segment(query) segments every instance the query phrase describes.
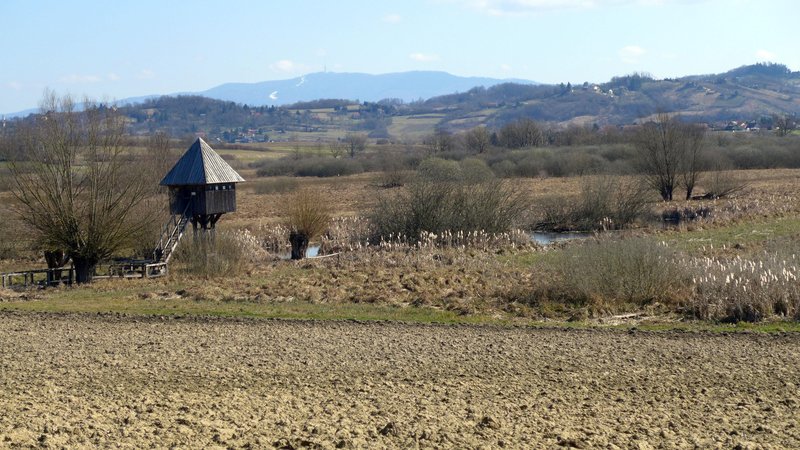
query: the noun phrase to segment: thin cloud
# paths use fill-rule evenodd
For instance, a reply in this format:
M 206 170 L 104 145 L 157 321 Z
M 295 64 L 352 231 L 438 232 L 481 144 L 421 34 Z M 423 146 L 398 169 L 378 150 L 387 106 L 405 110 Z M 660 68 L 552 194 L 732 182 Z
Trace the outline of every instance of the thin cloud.
M 107 79 L 111 81 L 117 81 L 121 79 L 121 77 L 117 74 L 112 72 L 107 75 Z
M 508 72 L 512 71 L 512 66 L 508 64 L 502 64 L 501 63 L 500 68 L 503 72 Z
M 155 72 L 149 69 L 143 69 L 138 73 L 136 77 L 139 79 L 143 80 L 147 80 L 155 78 Z
M 616 6 L 663 6 L 668 4 L 689 3 L 696 3 L 703 0 L 442 0 L 445 2 L 467 7 L 492 16 L 521 16 L 552 11 L 565 10 L 584 10 Z
M 639 46 L 635 45 L 630 45 L 620 49 L 618 53 L 621 60 L 626 63 L 632 64 L 637 63 L 642 56 L 646 53 L 645 49 Z
M 758 49 L 755 54 L 756 58 L 757 58 L 762 61 L 774 61 L 777 59 L 777 55 L 774 53 L 770 51 L 762 49 Z
M 102 81 L 101 77 L 94 75 L 89 75 L 71 74 L 60 78 L 59 81 L 63 83 L 81 84 L 86 83 L 94 83 Z
M 392 13 L 385 15 L 382 19 L 384 22 L 389 23 L 395 24 L 401 22 L 402 20 L 402 16 L 396 13 Z
M 303 72 L 307 71 L 307 67 L 303 65 L 287 59 L 283 59 L 275 62 L 269 65 L 270 69 L 274 71 L 288 74 L 291 73 Z
M 7 83 L 6 84 L 7 87 L 16 91 L 20 91 L 23 87 L 23 86 L 20 82 L 16 81 L 12 81 Z
M 428 54 L 416 52 L 409 55 L 409 58 L 415 61 L 420 62 L 430 62 L 437 61 L 441 58 L 436 54 Z

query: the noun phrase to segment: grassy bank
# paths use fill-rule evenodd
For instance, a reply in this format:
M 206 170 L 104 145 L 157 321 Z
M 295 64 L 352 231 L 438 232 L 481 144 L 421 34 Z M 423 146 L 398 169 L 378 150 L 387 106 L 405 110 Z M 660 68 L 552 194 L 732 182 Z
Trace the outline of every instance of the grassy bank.
M 0 303 L 0 311 L 13 311 L 27 313 L 57 313 L 122 314 L 134 316 L 181 316 L 266 319 L 388 321 L 425 324 L 457 324 L 559 328 L 639 330 L 644 331 L 723 332 L 764 332 L 769 333 L 800 332 L 800 322 L 770 322 L 729 324 L 699 321 L 677 321 L 674 316 L 652 317 L 628 317 L 578 321 L 552 320 L 545 321 L 498 314 L 493 315 L 475 314 L 466 315 L 429 307 L 391 306 L 362 303 L 340 304 L 316 304 L 295 300 L 278 303 L 266 303 L 247 301 L 227 301 L 193 300 L 182 298 L 170 298 L 165 291 L 153 294 L 151 281 L 124 281 L 128 286 L 112 290 L 99 290 L 88 288 L 62 289 L 38 298 L 23 298 L 13 299 Z

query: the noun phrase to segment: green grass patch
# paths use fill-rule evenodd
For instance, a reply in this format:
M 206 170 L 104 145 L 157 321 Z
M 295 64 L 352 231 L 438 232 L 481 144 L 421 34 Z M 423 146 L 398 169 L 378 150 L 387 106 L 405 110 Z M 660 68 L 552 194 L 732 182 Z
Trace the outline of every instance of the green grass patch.
M 175 316 L 238 317 L 272 319 L 386 321 L 409 323 L 491 325 L 496 326 L 519 326 L 543 328 L 604 329 L 623 331 L 637 330 L 655 332 L 704 332 L 719 333 L 748 332 L 771 333 L 800 332 L 800 322 L 773 322 L 728 324 L 701 322 L 636 323 L 615 325 L 598 324 L 593 322 L 536 321 L 521 319 L 508 319 L 495 316 L 465 315 L 429 308 L 383 306 L 368 304 L 314 304 L 302 302 L 292 302 L 269 304 L 237 301 L 223 302 L 200 301 L 184 299 L 145 299 L 137 298 L 141 289 L 131 288 L 108 292 L 93 292 L 89 287 L 65 290 L 43 300 L 0 302 L 0 311 L 44 312 L 51 313 L 116 313 L 146 316 Z
M 0 310 L 60 313 L 120 313 L 134 315 L 175 315 L 298 319 L 333 320 L 392 321 L 423 323 L 504 323 L 492 317 L 477 315 L 463 316 L 455 312 L 438 310 L 433 308 L 401 307 L 354 303 L 348 304 L 315 304 L 303 302 L 260 303 L 236 300 L 226 301 L 208 301 L 177 298 L 140 298 L 146 290 L 134 287 L 108 291 L 98 291 L 82 287 L 54 292 L 43 299 L 5 302 L 0 304 Z
M 674 331 L 697 332 L 701 331 L 706 332 L 722 333 L 733 332 L 754 332 L 769 333 L 800 332 L 800 322 L 763 322 L 757 323 L 741 322 L 733 324 L 719 323 L 695 322 L 681 322 L 679 323 L 670 322 L 666 323 L 651 323 L 639 324 L 634 328 L 645 331 L 666 332 Z M 617 325 L 612 327 L 624 330 L 629 330 L 633 328 L 631 325 Z
M 664 240 L 672 247 L 686 252 L 690 254 L 699 254 L 705 252 L 715 252 L 738 245 L 746 249 L 756 249 L 761 247 L 766 243 L 777 239 L 791 237 L 800 235 L 800 217 L 783 217 L 738 223 L 728 226 L 688 232 L 673 232 L 655 236 L 655 239 Z

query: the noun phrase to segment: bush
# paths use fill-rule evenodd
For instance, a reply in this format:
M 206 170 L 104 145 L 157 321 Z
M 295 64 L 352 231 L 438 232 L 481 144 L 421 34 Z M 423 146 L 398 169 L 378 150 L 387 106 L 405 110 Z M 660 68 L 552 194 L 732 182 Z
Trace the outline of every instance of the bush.
M 272 160 L 260 161 L 253 166 L 258 167 L 257 176 L 261 177 L 270 176 L 291 176 L 314 177 L 328 177 L 352 175 L 364 172 L 364 168 L 360 161 L 349 159 L 345 159 L 326 157 L 307 157 L 301 158 L 286 157 L 276 160 Z
M 543 200 L 538 207 L 542 216 L 534 228 L 558 231 L 583 231 L 620 229 L 628 227 L 637 222 L 648 210 L 650 195 L 644 185 L 637 179 L 629 179 L 611 176 L 589 177 L 584 179 L 580 195 L 576 198 L 568 198 L 561 196 L 556 196 Z
M 457 182 L 462 180 L 463 176 L 460 165 L 457 161 L 447 160 L 440 158 L 432 157 L 426 159 L 421 162 L 417 170 L 417 176 L 422 180 L 428 181 Z
M 657 302 L 664 303 L 674 303 L 680 299 L 688 283 L 688 272 L 682 268 L 681 262 L 664 246 L 645 239 L 630 238 L 625 240 L 587 242 L 565 250 L 557 267 L 565 289 L 592 306 L 616 311 L 623 310 L 630 306 L 639 307 Z
M 360 162 L 352 159 L 315 158 L 311 159 L 301 160 L 301 163 L 295 168 L 294 175 L 304 177 L 327 177 L 344 176 L 362 173 L 365 170 Z
M 476 158 L 466 158 L 460 164 L 463 181 L 467 183 L 483 183 L 492 180 L 496 176 L 489 167 L 483 160 Z
M 411 172 L 404 170 L 386 170 L 380 177 L 378 182 L 379 186 L 386 188 L 390 188 L 401 187 L 405 185 L 411 178 Z
M 259 244 L 246 232 L 215 232 L 211 234 L 207 233 L 194 240 L 187 235 L 176 250 L 174 262 L 178 272 L 207 277 L 222 277 L 229 276 L 239 273 L 244 267 L 249 257 L 253 256 L 257 250 Z
M 252 184 L 255 193 L 259 195 L 276 194 L 286 193 L 295 191 L 298 189 L 299 185 L 298 181 L 294 178 L 288 177 L 275 177 L 277 178 L 272 178 L 257 180 Z
M 475 163 L 468 163 L 469 176 L 465 177 L 462 167 L 456 162 L 437 159 L 430 159 L 423 162 L 415 179 L 407 185 L 405 190 L 397 195 L 380 199 L 370 218 L 373 228 L 373 241 L 400 236 L 413 241 L 418 241 L 424 232 L 439 234 L 445 231 L 453 232 L 481 230 L 490 233 L 500 233 L 510 230 L 522 212 L 526 209 L 521 194 L 511 186 L 492 177 L 479 182 L 476 178 L 486 176 L 484 163 L 480 170 Z
M 517 165 L 513 161 L 507 160 L 502 160 L 494 163 L 491 166 L 492 171 L 499 177 L 508 178 L 516 175 L 517 169 Z
M 289 240 L 292 247 L 291 259 L 301 259 L 305 257 L 306 250 L 310 241 L 319 236 L 325 231 L 331 220 L 328 203 L 320 194 L 307 189 L 299 191 L 289 198 L 286 207 L 286 225 L 289 231 Z
M 746 189 L 747 183 L 740 180 L 736 174 L 731 171 L 716 170 L 707 174 L 706 191 L 705 198 L 716 199 L 729 197 L 738 193 Z

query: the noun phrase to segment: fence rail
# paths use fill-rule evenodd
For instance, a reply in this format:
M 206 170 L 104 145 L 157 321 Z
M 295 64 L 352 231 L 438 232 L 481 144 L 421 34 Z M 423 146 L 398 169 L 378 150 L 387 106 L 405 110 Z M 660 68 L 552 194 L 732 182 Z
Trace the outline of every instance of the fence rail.
M 2 288 L 9 288 L 15 286 L 20 286 L 24 287 L 31 286 L 54 286 L 60 284 L 72 284 L 75 278 L 75 269 L 70 267 L 68 268 L 41 269 L 4 273 L 0 274 L 0 278 L 2 278 Z
M 2 288 L 37 286 L 41 287 L 54 286 L 61 284 L 71 285 L 75 280 L 75 270 L 72 266 L 52 269 L 37 269 L 4 273 L 0 274 Z M 108 265 L 107 275 L 101 275 L 95 272 L 94 279 L 115 278 L 153 278 L 165 276 L 168 272 L 167 262 L 140 261 L 132 261 L 116 262 Z
M 167 275 L 168 271 L 168 266 L 166 262 L 138 261 L 127 261 L 109 265 L 108 276 L 110 278 L 118 277 L 121 278 L 153 278 Z

